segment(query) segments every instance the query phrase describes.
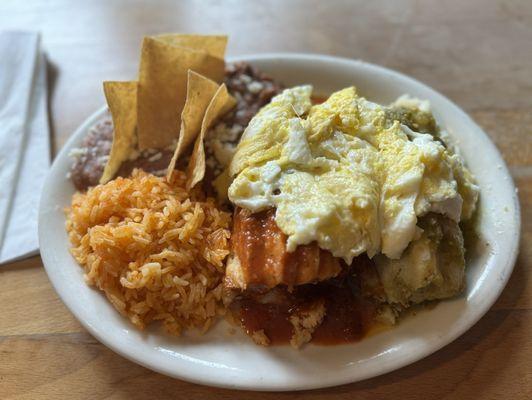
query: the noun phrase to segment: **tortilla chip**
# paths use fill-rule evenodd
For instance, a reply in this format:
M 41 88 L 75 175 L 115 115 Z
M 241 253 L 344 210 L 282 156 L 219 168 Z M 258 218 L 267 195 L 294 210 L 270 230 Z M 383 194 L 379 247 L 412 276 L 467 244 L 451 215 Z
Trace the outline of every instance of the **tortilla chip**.
M 188 72 L 186 101 L 181 116 L 181 127 L 178 142 L 173 156 L 167 171 L 167 179 L 169 180 L 179 157 L 188 146 L 193 143 L 200 131 L 203 118 L 208 106 L 215 94 L 219 86 L 217 83 L 190 70 Z
M 160 34 L 153 37 L 169 44 L 201 51 L 203 51 L 212 56 L 219 58 L 224 58 L 228 38 L 224 35 L 201 35 L 179 34 Z
M 180 117 L 185 103 L 187 74 L 189 69 L 217 82 L 222 82 L 224 75 L 224 60 L 210 55 L 204 51 L 199 51 L 170 44 L 163 40 L 147 37 L 143 41 L 139 74 L 138 99 L 137 103 L 138 125 L 138 145 L 140 150 L 151 148 L 164 148 L 170 145 L 178 136 L 180 125 Z
M 136 143 L 136 125 L 137 117 L 136 113 L 137 93 L 137 81 L 130 81 L 128 82 L 104 82 L 104 91 L 107 102 L 112 115 L 114 129 L 112 146 L 108 161 L 105 166 L 103 174 L 100 180 L 100 184 L 106 183 L 114 177 L 123 162 L 127 160 Z
M 226 113 L 236 105 L 236 100 L 228 93 L 226 85 L 222 84 L 215 93 L 204 115 L 201 127 L 200 133 L 197 137 L 188 167 L 187 172 L 187 190 L 189 190 L 202 180 L 205 174 L 205 161 L 204 138 L 207 130 L 211 128 L 215 121 Z

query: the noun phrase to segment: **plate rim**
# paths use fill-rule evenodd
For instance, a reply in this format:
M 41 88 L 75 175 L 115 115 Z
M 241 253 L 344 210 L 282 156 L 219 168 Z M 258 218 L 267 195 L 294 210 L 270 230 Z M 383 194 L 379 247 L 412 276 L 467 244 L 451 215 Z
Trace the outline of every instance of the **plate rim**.
M 147 368 L 171 377 L 199 384 L 231 389 L 270 391 L 305 390 L 329 387 L 356 382 L 388 373 L 425 358 L 451 343 L 475 325 L 486 313 L 497 300 L 504 289 L 513 271 L 518 254 L 521 232 L 521 213 L 518 197 L 513 193 L 513 205 L 515 212 L 513 239 L 504 264 L 498 264 L 498 268 L 505 271 L 505 276 L 500 280 L 494 295 L 475 312 L 474 317 L 457 327 L 449 334 L 443 335 L 427 350 L 412 354 L 398 361 L 389 363 L 376 373 L 363 374 L 363 372 L 353 379 L 346 378 L 330 379 L 325 382 L 319 382 L 293 385 L 285 382 L 271 385 L 258 380 L 253 384 L 239 384 L 216 374 L 208 375 L 187 374 L 180 371 L 171 371 L 146 361 L 140 356 L 130 354 L 125 347 L 118 344 L 102 333 L 83 318 L 75 305 L 65 301 L 61 294 L 63 290 L 54 279 L 52 267 L 48 266 L 51 262 L 48 248 L 41 248 L 42 261 L 49 279 L 61 300 L 80 323 L 89 333 L 108 348 L 125 358 Z M 481 127 L 460 107 L 442 93 L 412 77 L 386 67 L 360 60 L 315 53 L 274 52 L 227 57 L 228 62 L 245 61 L 252 63 L 258 60 L 274 60 L 278 59 L 291 60 L 320 61 L 364 66 L 393 77 L 405 80 L 432 92 L 439 97 L 472 126 L 484 135 L 486 143 L 498 157 L 503 169 L 510 179 L 510 186 L 515 189 L 514 181 L 498 149 Z M 65 143 L 55 157 L 46 179 L 39 207 L 39 242 L 44 244 L 46 233 L 43 224 L 43 205 L 46 201 L 46 194 L 50 185 L 49 180 L 56 160 L 68 156 L 67 151 L 107 110 L 105 104 L 83 121 Z

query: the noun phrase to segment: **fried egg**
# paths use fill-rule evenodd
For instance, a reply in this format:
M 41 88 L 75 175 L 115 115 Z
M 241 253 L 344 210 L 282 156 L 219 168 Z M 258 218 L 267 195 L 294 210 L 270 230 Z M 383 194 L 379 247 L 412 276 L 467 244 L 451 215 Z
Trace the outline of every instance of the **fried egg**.
M 228 191 L 228 198 L 236 205 L 256 212 L 272 207 L 276 208 L 276 223 L 287 236 L 287 250 L 294 251 L 297 246 L 315 242 L 322 248 L 350 263 L 354 257 L 365 252 L 370 257 L 380 253 L 391 259 L 399 258 L 409 243 L 421 234 L 416 219 L 429 212 L 440 213 L 457 222 L 472 216 L 478 196 L 478 189 L 471 174 L 465 167 L 460 157 L 430 134 L 416 132 L 400 122 L 386 117 L 386 107 L 360 97 L 352 86 L 332 94 L 323 104 L 311 105 L 312 87 L 307 85 L 288 89 L 276 97 L 253 118 L 242 137 L 229 168 L 229 174 L 233 179 Z

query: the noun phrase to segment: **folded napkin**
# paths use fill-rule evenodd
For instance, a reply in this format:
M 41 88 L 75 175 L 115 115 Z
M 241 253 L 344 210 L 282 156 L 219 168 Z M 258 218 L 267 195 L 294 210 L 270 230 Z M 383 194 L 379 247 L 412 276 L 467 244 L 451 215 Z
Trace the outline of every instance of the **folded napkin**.
M 40 42 L 38 33 L 24 32 L 0 32 L 0 264 L 30 256 L 38 253 L 37 219 L 39 200 L 43 182 L 50 165 L 50 139 L 47 110 L 46 62 L 44 56 L 40 50 Z

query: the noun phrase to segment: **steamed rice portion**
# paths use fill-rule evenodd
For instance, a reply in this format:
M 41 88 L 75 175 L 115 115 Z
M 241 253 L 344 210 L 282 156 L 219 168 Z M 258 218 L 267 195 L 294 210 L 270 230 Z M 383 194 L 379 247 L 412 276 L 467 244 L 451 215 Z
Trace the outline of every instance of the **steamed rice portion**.
M 104 291 L 107 297 L 119 312 L 130 319 L 133 324 L 142 329 L 150 322 L 160 320 L 167 331 L 177 335 L 185 328 L 198 328 L 203 331 L 207 330 L 217 315 L 223 312 L 222 301 L 222 282 L 225 267 L 223 261 L 229 252 L 230 214 L 219 210 L 212 199 L 204 199 L 198 189 L 188 194 L 185 189 L 186 176 L 181 171 L 175 171 L 170 184 L 161 178 L 149 174 L 141 170 L 135 170 L 130 178 L 118 178 L 106 184 L 89 189 L 86 193 L 76 193 L 68 210 L 66 226 L 72 246 L 71 253 L 85 269 L 87 283 Z

